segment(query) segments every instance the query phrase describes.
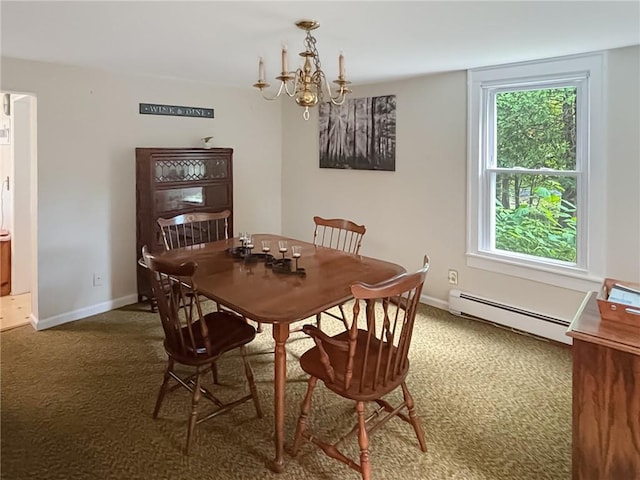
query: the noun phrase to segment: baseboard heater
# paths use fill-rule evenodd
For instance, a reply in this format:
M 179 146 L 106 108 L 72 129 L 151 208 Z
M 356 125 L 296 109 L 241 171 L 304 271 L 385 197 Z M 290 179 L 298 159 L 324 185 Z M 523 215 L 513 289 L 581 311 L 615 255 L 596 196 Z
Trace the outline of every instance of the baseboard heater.
M 565 334 L 569 325 L 568 321 L 541 314 L 491 300 L 453 289 L 449 293 L 449 311 L 453 314 L 460 316 L 467 316 L 481 319 L 516 330 L 563 343 L 571 344 L 571 339 Z

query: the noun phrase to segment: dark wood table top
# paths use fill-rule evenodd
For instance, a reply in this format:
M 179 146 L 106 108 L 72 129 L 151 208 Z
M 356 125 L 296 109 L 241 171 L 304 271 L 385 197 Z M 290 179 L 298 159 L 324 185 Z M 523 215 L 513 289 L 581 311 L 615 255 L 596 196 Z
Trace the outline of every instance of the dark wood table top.
M 291 258 L 291 246 L 296 245 L 302 246 L 302 254 L 298 265 L 306 270 L 305 276 L 276 273 L 262 261 L 252 263 L 237 259 L 227 253 L 228 249 L 240 245 L 237 238 L 162 252 L 162 257 L 178 262 L 195 261 L 198 265 L 195 279 L 199 291 L 204 295 L 255 321 L 266 323 L 292 323 L 309 317 L 351 299 L 350 285 L 357 281 L 375 283 L 405 272 L 404 268 L 396 264 L 359 255 L 348 254 L 334 249 L 316 246 L 310 243 L 276 235 L 256 234 L 253 238 L 255 247 L 254 253 L 260 253 L 261 240 L 267 239 L 271 241 L 271 255 L 280 259 L 277 242 L 282 239 L 288 241 L 287 258 Z

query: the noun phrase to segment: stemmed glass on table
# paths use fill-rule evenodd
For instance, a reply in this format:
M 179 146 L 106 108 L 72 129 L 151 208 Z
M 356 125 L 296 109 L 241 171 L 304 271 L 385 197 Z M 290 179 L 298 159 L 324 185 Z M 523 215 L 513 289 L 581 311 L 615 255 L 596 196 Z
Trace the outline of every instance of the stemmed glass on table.
M 285 256 L 286 251 L 287 253 L 288 247 L 287 241 L 283 240 L 281 240 L 279 241 L 278 242 L 279 251 L 282 255 L 282 259 L 284 264 Z
M 295 245 L 293 246 L 292 247 L 292 255 L 295 260 L 295 264 L 296 272 L 298 269 L 298 260 L 301 256 L 301 246 Z

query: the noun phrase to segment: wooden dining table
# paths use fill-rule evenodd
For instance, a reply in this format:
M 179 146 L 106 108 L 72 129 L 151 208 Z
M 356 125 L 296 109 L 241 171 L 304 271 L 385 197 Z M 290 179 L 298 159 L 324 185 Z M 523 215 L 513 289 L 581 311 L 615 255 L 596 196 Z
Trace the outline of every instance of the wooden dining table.
M 254 253 L 260 254 L 262 240 L 270 240 L 271 254 L 276 258 L 281 258 L 278 248 L 278 241 L 287 240 L 289 250 L 285 255 L 290 258 L 291 247 L 295 245 L 302 247 L 298 266 L 304 269 L 305 275 L 281 273 L 266 265 L 263 260 L 235 258 L 229 250 L 239 246 L 238 238 L 170 250 L 160 254 L 163 259 L 178 263 L 194 260 L 198 265 L 194 280 L 199 293 L 235 311 L 256 322 L 272 325 L 272 333 L 275 343 L 274 378 L 275 458 L 268 462 L 269 469 L 280 473 L 284 467 L 285 386 L 287 377 L 286 353 L 285 346 L 290 333 L 290 325 L 310 317 L 352 299 L 350 285 L 357 281 L 373 284 L 405 272 L 404 268 L 396 264 L 360 255 L 356 255 L 294 239 L 270 234 L 253 234 Z

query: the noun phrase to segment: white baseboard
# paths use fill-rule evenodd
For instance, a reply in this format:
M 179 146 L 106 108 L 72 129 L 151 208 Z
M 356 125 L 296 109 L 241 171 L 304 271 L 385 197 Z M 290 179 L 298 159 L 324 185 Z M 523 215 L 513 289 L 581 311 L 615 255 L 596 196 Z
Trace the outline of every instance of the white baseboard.
M 136 293 L 105 302 L 86 307 L 76 310 L 57 315 L 44 319 L 38 319 L 31 315 L 31 325 L 38 331 L 88 317 L 94 315 L 102 313 L 128 305 L 136 303 L 138 298 Z
M 432 297 L 423 294 L 420 298 L 420 303 L 422 303 L 444 310 L 448 310 L 449 306 L 448 307 L 448 302 Z

